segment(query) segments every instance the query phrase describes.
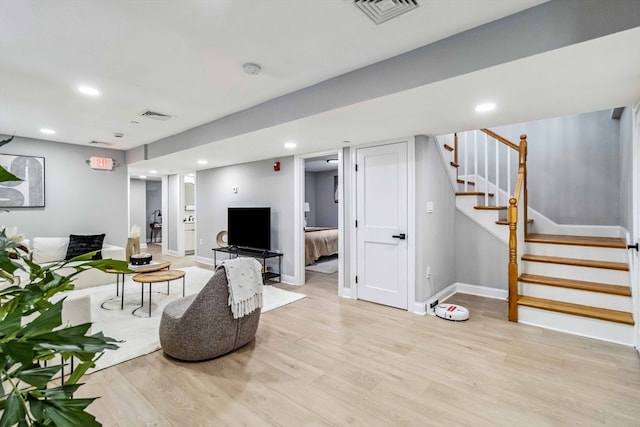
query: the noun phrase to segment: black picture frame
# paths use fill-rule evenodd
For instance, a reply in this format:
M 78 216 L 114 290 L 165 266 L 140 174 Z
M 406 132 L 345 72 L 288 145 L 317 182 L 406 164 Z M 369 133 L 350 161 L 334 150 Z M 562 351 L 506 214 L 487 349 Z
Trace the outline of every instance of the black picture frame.
M 45 208 L 45 157 L 6 154 L 0 154 L 0 165 L 23 181 L 10 181 L 0 183 L 0 208 Z

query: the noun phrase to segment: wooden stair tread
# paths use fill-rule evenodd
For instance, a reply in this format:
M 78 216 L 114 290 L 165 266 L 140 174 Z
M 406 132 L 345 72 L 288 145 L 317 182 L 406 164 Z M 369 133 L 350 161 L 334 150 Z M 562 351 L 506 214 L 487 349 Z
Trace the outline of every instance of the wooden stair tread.
M 631 297 L 631 292 L 629 286 L 607 284 L 603 283 L 584 281 L 546 276 L 527 274 L 521 274 L 518 280 L 522 282 L 567 288 L 571 289 L 602 293 L 607 294 Z
M 499 225 L 506 225 L 508 226 L 509 224 L 507 220 L 499 220 L 495 222 L 495 223 Z M 528 219 L 528 223 L 531 224 L 535 221 L 532 219 Z
M 580 259 L 549 256 L 525 254 L 520 258 L 524 261 L 529 261 L 568 265 L 585 267 L 609 269 L 613 270 L 628 271 L 628 265 L 625 263 L 605 261 L 591 260 Z
M 483 192 L 455 192 L 456 196 L 483 196 L 486 194 Z M 488 196 L 492 197 L 495 194 L 491 193 L 488 193 Z
M 509 208 L 506 206 L 474 206 L 474 209 L 481 210 L 505 210 Z
M 462 179 L 457 179 L 457 183 L 460 184 L 464 184 L 465 182 L 470 186 L 475 186 L 475 182 L 470 181 L 466 181 Z
M 585 246 L 626 249 L 626 242 L 621 238 L 603 237 L 581 236 L 546 234 L 529 233 L 525 239 L 526 242 L 535 243 L 560 244 L 564 245 Z
M 621 311 L 602 308 L 570 303 L 520 295 L 518 298 L 518 305 L 568 314 L 597 319 L 630 325 L 634 325 L 632 314 L 628 312 Z
M 450 152 L 454 150 L 455 149 L 447 144 L 444 144 L 444 148 L 448 151 L 450 151 Z
M 459 164 L 452 161 L 451 163 L 450 161 L 450 165 L 456 168 L 460 167 L 459 166 Z

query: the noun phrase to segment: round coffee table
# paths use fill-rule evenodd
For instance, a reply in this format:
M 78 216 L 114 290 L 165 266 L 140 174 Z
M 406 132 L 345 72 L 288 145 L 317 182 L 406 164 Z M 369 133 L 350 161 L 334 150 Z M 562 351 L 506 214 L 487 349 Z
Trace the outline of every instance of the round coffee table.
M 164 261 L 165 262 L 153 262 L 149 264 L 145 265 L 135 266 L 130 265 L 129 268 L 133 271 L 129 272 L 123 272 L 119 270 L 110 269 L 104 270 L 108 273 L 116 274 L 117 278 L 116 287 L 116 296 L 118 296 L 120 287 L 120 281 L 122 281 L 121 306 L 121 311 L 124 307 L 124 290 L 125 274 L 134 274 L 147 273 L 154 272 L 170 268 L 171 264 L 172 263 Z
M 149 282 L 149 317 L 151 317 L 151 300 L 152 296 L 151 289 L 153 283 L 167 282 L 167 296 L 169 293 L 169 282 L 175 280 L 182 278 L 183 283 L 182 296 L 185 297 L 185 272 L 181 270 L 162 270 L 164 271 L 159 271 L 137 274 L 132 278 L 136 282 L 141 283 L 141 306 L 135 309 L 132 313 L 133 314 L 144 305 L 144 284 Z

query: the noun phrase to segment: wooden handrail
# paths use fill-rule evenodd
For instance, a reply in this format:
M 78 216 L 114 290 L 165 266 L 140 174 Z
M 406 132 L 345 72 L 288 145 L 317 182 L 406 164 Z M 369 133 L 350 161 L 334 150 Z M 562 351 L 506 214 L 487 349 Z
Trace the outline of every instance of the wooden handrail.
M 454 155 L 454 159 L 453 161 L 456 165 L 459 164 L 458 161 L 458 137 L 457 133 L 454 133 L 454 152 L 453 150 Z M 457 177 L 457 172 L 456 175 Z
M 486 128 L 481 128 L 480 130 L 486 134 L 499 141 L 516 151 L 520 151 L 520 150 L 519 146 L 505 138 L 501 136 Z

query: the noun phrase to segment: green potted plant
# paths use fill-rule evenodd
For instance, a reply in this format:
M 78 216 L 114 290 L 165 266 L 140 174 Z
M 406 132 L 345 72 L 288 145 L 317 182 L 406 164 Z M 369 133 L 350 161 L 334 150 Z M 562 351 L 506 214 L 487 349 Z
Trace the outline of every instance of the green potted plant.
M 112 269 L 128 271 L 127 262 L 108 259 L 92 260 L 93 252 L 68 260 L 41 267 L 32 261 L 21 237 L 15 231 L 2 228 L 0 232 L 0 279 L 5 281 L 0 294 L 0 426 L 98 426 L 102 425 L 86 409 L 96 398 L 73 398 L 74 394 L 82 384 L 78 381 L 106 350 L 118 348 L 114 339 L 105 336 L 100 332 L 88 335 L 91 323 L 63 327 L 61 313 L 65 297 L 56 302 L 51 301 L 54 295 L 74 289 L 73 280 L 76 275 L 88 269 L 96 268 L 101 270 Z M 61 378 L 59 384 L 53 381 L 72 357 L 79 362 L 68 378 Z M 0 182 L 21 180 L 0 165 Z M 72 274 L 65 276 L 58 274 L 58 269 L 71 266 L 76 270 Z M 29 275 L 21 284 L 15 275 L 20 269 Z M 12 138 L 0 142 L 0 146 L 10 142 Z

